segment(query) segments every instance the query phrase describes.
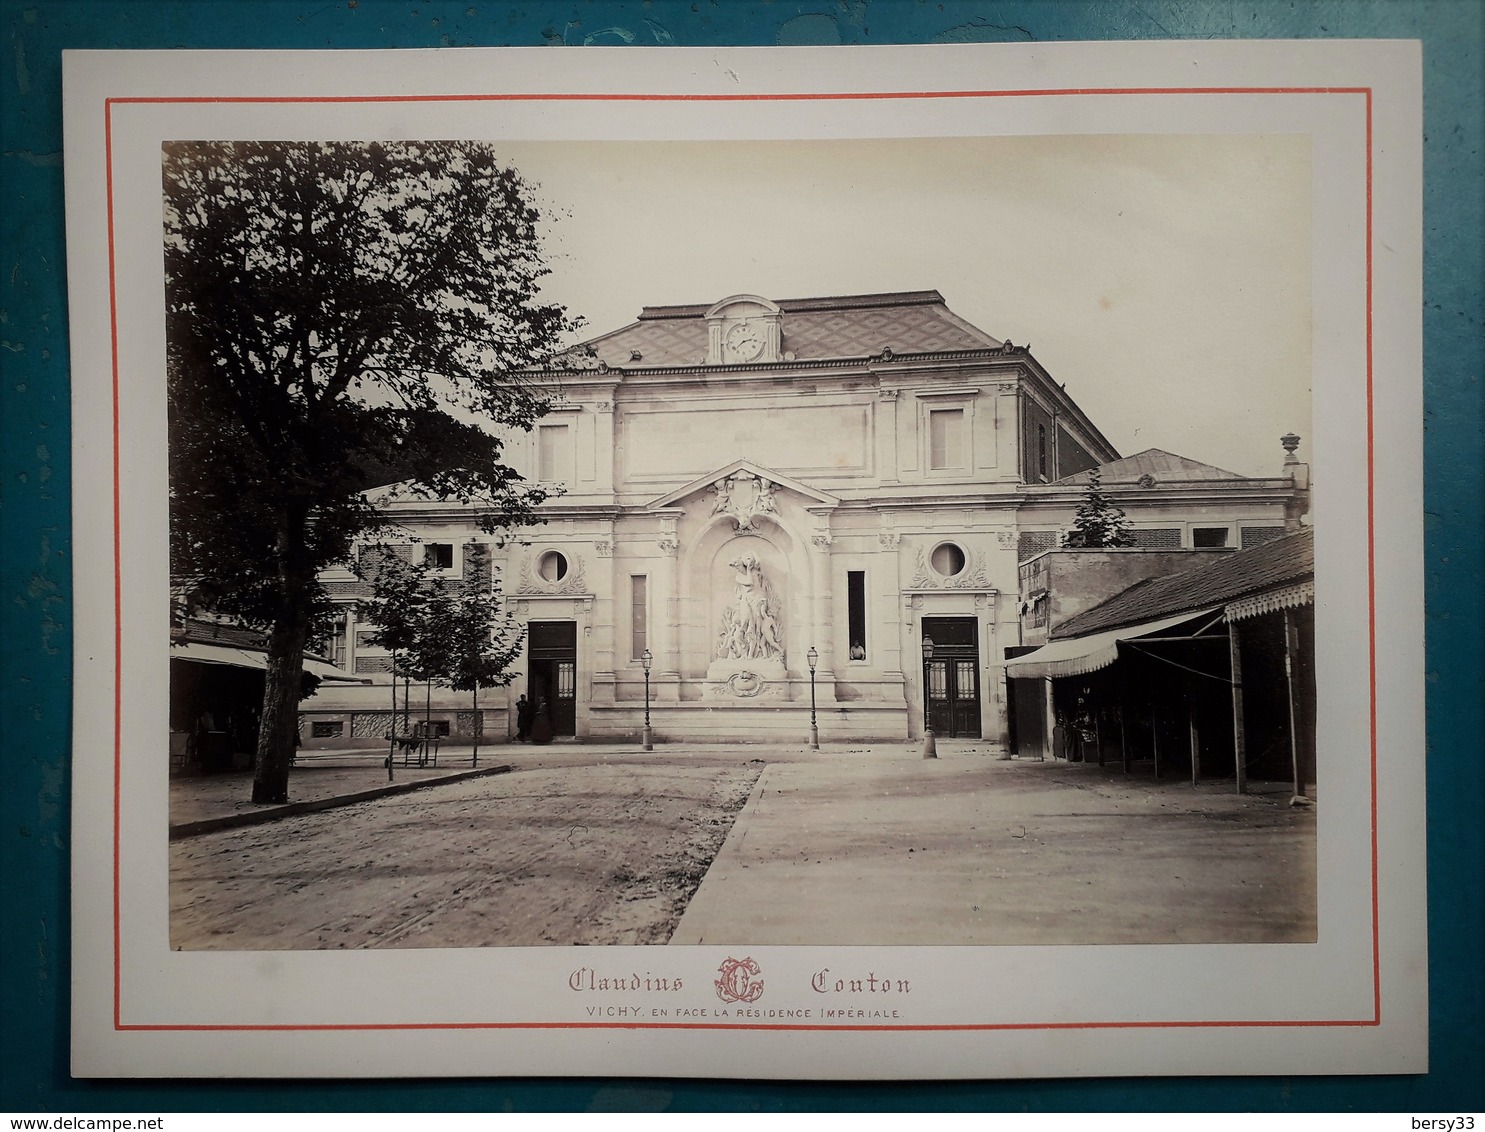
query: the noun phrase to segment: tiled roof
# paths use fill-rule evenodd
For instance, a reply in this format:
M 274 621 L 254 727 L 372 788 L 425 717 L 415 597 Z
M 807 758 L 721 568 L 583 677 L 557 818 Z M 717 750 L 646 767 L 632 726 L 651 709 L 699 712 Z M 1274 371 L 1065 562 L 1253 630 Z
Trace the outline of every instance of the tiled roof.
M 1246 477 L 1163 450 L 1153 448 L 1101 465 L 1097 469 L 1104 485 L 1138 482 L 1143 477 L 1149 475 L 1157 484 L 1165 482 L 1240 480 Z M 1090 469 L 1059 479 L 1058 484 L 1069 485 L 1089 482 Z
M 1241 551 L 1219 561 L 1176 574 L 1141 582 L 1060 625 L 1053 634 L 1061 640 L 1227 604 L 1237 599 L 1311 579 L 1314 572 L 1313 530 L 1307 528 L 1250 550 Z
M 998 348 L 1002 343 L 953 315 L 936 290 L 777 301 L 782 314 L 782 349 L 801 361 L 873 355 L 887 348 L 898 354 Z M 664 367 L 705 365 L 708 342 L 706 315 L 710 305 L 644 307 L 636 322 L 574 348 L 572 354 L 591 349 L 593 363 L 602 362 L 613 367 Z
M 174 642 L 213 644 L 237 648 L 262 649 L 266 648 L 266 634 L 261 631 L 226 623 L 199 618 L 186 618 L 183 624 L 177 621 L 172 627 L 171 637 Z

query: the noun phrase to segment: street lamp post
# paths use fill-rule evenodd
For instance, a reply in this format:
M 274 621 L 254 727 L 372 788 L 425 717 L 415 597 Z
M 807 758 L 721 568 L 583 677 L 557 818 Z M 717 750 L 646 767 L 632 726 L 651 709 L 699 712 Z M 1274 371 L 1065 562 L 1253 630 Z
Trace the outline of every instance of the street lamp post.
M 934 651 L 934 643 L 930 636 L 925 635 L 922 640 L 923 668 L 923 681 L 922 688 L 924 707 L 924 731 L 922 743 L 922 759 L 937 759 L 936 742 L 932 728 L 931 713 L 930 667 Z
M 641 660 L 644 673 L 645 689 L 645 700 L 644 723 L 642 733 L 642 750 L 649 751 L 653 749 L 653 744 L 650 717 L 650 691 L 649 678 L 653 657 L 647 647 L 642 653 Z
M 813 644 L 807 652 L 807 660 L 810 672 L 811 700 L 810 735 L 809 745 L 811 750 L 819 750 L 819 745 L 816 706 L 816 686 L 815 677 L 818 658 L 818 654 Z

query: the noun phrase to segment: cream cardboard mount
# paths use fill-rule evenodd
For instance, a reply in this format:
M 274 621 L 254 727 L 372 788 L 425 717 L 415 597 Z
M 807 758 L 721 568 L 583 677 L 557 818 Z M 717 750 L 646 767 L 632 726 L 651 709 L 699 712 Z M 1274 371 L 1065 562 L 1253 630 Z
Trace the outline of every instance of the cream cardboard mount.
M 73 1065 L 78 1076 L 666 1075 L 809 1078 L 1424 1072 L 1426 1060 L 1421 544 L 1420 57 L 1415 43 L 1250 42 L 797 49 L 69 54 L 65 62 L 67 196 L 75 426 L 76 650 Z M 495 562 L 525 624 L 570 623 L 544 669 L 522 660 L 522 680 L 572 704 L 572 732 L 637 745 L 641 694 L 673 751 L 726 737 L 802 747 L 804 710 L 820 713 L 818 768 L 875 743 L 877 773 L 975 773 L 1039 735 L 1055 757 L 1084 736 L 1057 687 L 1167 636 L 1313 616 L 1314 748 L 1308 786 L 1313 913 L 1294 940 L 1166 935 L 1092 943 L 1128 909 L 1094 898 L 1066 937 L 991 943 L 890 908 L 844 933 L 780 942 L 766 913 L 665 945 L 317 949 L 309 940 L 230 949 L 172 945 L 172 774 L 172 637 L 162 154 L 169 143 L 216 141 L 421 141 L 490 142 L 537 186 L 556 216 L 544 295 L 587 317 L 590 348 L 549 415 L 509 447 L 531 476 L 566 483 L 551 525 Z M 1312 576 L 1239 598 L 1209 579 L 1211 605 L 1137 609 L 1074 646 L 1031 653 L 1057 595 L 1030 563 L 1067 529 L 1091 466 L 1132 472 L 1109 490 L 1167 499 L 1168 511 L 1131 512 L 1149 552 L 1229 545 L 1232 562 L 1296 526 L 1314 543 Z M 343 622 L 343 651 L 324 660 L 342 708 L 305 714 L 304 743 L 317 752 L 383 704 L 388 683 L 374 644 Z M 476 538 L 452 508 L 411 507 L 439 570 L 463 577 Z M 797 904 L 803 881 L 749 894 L 704 880 L 687 914 Z M 904 883 L 866 860 L 842 908 Z M 1129 197 L 1159 200 L 1159 219 L 1107 208 L 1113 169 Z M 966 740 L 931 766 L 917 757 L 926 727 Z M 949 806 L 934 834 L 963 860 L 973 843 Z M 493 698 L 496 748 L 518 728 L 508 700 Z M 739 815 L 720 858 L 759 816 L 757 795 Z M 1300 462 L 1275 451 L 1287 431 L 1305 436 Z M 1200 247 L 1210 261 L 1181 275 L 1182 246 Z M 1285 255 L 1255 246 L 1263 229 L 1284 233 Z M 839 775 L 830 803 L 850 806 L 851 776 Z M 1278 686 L 1248 666 L 1247 695 Z

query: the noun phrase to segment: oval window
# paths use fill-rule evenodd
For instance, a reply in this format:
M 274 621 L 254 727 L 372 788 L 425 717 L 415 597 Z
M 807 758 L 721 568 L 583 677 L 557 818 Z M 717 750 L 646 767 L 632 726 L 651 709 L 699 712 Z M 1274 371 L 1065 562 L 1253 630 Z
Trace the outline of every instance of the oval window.
M 943 543 L 934 549 L 930 559 L 933 569 L 942 576 L 951 577 L 960 573 L 964 568 L 966 560 L 963 550 L 953 543 Z
M 542 579 L 551 584 L 564 578 L 568 570 L 568 562 L 564 555 L 555 551 L 547 551 L 538 560 L 538 572 Z

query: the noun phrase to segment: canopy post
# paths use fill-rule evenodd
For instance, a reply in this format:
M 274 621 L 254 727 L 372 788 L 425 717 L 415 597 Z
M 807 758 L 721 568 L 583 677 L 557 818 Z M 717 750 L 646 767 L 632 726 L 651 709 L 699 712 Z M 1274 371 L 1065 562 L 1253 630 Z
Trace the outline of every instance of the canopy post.
M 1288 713 L 1295 800 L 1306 799 L 1306 785 L 1300 747 L 1298 694 L 1296 687 L 1295 656 L 1297 649 L 1297 631 L 1291 609 L 1286 608 L 1283 613 L 1284 647 L 1284 660 L 1288 701 Z
M 1124 706 L 1122 700 L 1116 707 L 1116 716 L 1119 726 L 1121 760 L 1123 773 L 1128 774 L 1130 770 L 1126 723 L 1124 715 Z
M 1153 702 L 1151 708 L 1151 728 L 1152 748 L 1154 764 L 1154 777 L 1158 780 L 1161 776 L 1159 741 L 1159 717 L 1157 708 Z
M 1191 780 L 1193 787 L 1198 784 L 1200 776 L 1200 757 L 1199 734 L 1195 704 L 1188 700 L 1188 724 L 1190 748 Z
M 1057 753 L 1055 746 L 1056 721 L 1053 679 L 1049 676 L 1040 681 L 1043 700 L 1044 719 L 1043 738 L 1043 760 L 1049 757 L 1056 759 Z
M 1237 793 L 1247 793 L 1246 748 L 1239 627 L 1237 622 L 1229 622 L 1228 628 L 1233 720 L 1235 778 Z

